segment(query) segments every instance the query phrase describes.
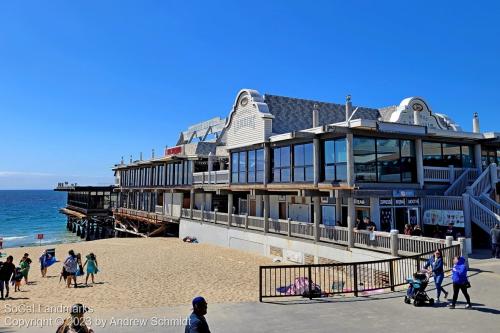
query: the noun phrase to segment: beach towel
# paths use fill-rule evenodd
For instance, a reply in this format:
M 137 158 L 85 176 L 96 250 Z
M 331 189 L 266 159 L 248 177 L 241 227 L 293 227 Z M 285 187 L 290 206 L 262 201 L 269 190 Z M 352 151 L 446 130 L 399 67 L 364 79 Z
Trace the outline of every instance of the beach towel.
M 306 277 L 300 277 L 295 279 L 293 284 L 284 287 L 280 287 L 276 289 L 278 293 L 288 295 L 296 295 L 309 296 L 309 279 Z M 311 281 L 311 290 L 313 295 L 321 295 L 321 290 L 320 286 Z

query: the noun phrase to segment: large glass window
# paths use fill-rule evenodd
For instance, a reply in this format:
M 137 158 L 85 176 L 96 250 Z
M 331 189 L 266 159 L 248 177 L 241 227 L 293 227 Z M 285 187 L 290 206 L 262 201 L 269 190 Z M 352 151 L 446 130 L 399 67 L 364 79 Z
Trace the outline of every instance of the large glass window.
M 416 176 L 415 150 L 413 141 L 408 140 L 390 139 L 380 139 L 361 137 L 354 137 L 353 146 L 355 180 L 361 182 L 386 182 L 390 183 L 409 182 L 415 182 Z
M 354 163 L 354 170 L 356 177 L 356 181 L 369 182 L 376 182 L 377 180 L 376 150 L 376 143 L 375 139 L 371 138 L 358 137 L 354 137 L 353 147 Z
M 424 166 L 439 167 L 446 167 L 453 166 L 461 168 L 474 167 L 473 158 L 473 150 L 471 146 L 452 143 L 429 142 L 423 141 L 423 162 Z
M 291 161 L 290 154 L 290 149 L 289 145 L 284 147 L 278 147 L 273 149 L 273 182 L 290 182 L 290 159 Z
M 231 183 L 256 183 L 263 182 L 264 178 L 264 152 L 262 148 L 257 150 L 235 152 L 231 154 Z
M 345 138 L 334 140 L 328 140 L 324 142 L 323 150 L 324 162 L 324 179 L 328 181 L 343 181 L 347 179 L 347 160 L 346 145 Z
M 297 182 L 308 181 L 314 181 L 313 154 L 313 146 L 312 142 L 307 144 L 295 145 L 294 148 L 294 169 L 293 180 Z

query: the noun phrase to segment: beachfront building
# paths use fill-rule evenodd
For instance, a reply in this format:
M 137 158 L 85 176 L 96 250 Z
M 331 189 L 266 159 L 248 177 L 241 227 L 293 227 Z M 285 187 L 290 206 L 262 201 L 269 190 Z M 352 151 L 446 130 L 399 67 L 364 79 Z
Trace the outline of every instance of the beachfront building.
M 75 233 L 83 239 L 90 240 L 112 237 L 115 235 L 114 226 L 113 209 L 117 207 L 117 194 L 114 190 L 114 186 L 81 186 L 77 184 L 71 184 L 67 182 L 60 182 L 54 190 L 60 192 L 67 192 L 67 201 L 66 206 L 60 209 L 60 213 L 66 215 L 67 219 L 67 229 Z
M 406 224 L 421 226 L 426 236 L 442 236 L 449 224 L 453 224 L 453 233 L 477 244 L 482 242 L 491 228 L 499 219 L 500 207 L 495 198 L 500 158 L 500 133 L 480 132 L 478 113 L 473 113 L 473 132 L 466 132 L 447 115 L 434 112 L 422 97 L 405 98 L 398 105 L 381 108 L 353 106 L 349 95 L 344 105 L 264 94 L 246 88 L 237 94 L 232 109 L 225 119 L 215 118 L 182 132 L 175 146 L 166 148 L 163 156 L 120 163 L 114 167 L 118 197 L 118 208 L 115 213 L 117 232 L 144 235 L 160 235 L 170 225 L 179 225 L 179 236 L 194 236 L 202 240 L 269 254 L 289 252 L 305 259 L 307 251 L 288 251 L 290 244 L 339 244 L 352 248 L 358 245 L 389 252 L 390 243 L 399 242 L 400 247 L 413 239 L 402 234 Z M 381 232 L 374 234 L 355 231 L 356 221 L 368 217 Z M 281 246 L 269 244 L 270 237 Z

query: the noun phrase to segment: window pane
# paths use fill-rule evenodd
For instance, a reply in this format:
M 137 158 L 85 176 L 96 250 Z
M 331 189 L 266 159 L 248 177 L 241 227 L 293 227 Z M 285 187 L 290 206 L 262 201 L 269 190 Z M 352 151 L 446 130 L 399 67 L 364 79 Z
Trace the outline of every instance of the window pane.
M 245 183 L 247 182 L 246 175 L 247 175 L 246 172 L 239 172 L 239 182 L 241 183 Z
M 331 140 L 324 142 L 324 159 L 326 164 L 333 164 L 335 161 L 335 152 L 334 150 L 335 142 Z
M 329 180 L 331 181 L 335 180 L 335 169 L 334 165 L 329 165 L 331 166 L 325 166 L 325 180 Z
M 304 164 L 304 145 L 295 145 L 294 148 L 294 166 L 303 166 Z
M 284 167 L 290 166 L 290 147 L 286 146 L 288 147 L 282 147 L 280 151 L 281 159 L 281 166 Z
M 425 142 L 424 140 L 423 145 L 423 164 L 426 166 L 443 166 L 442 154 L 441 149 L 441 145 L 440 143 L 430 142 Z
M 256 176 L 256 182 L 262 183 L 264 179 L 264 172 L 262 171 L 257 171 Z
M 314 181 L 314 168 L 309 166 L 305 168 L 305 181 L 311 182 Z
M 290 180 L 290 169 L 288 168 L 286 168 L 281 170 L 281 182 L 289 182 Z
M 233 183 L 238 183 L 238 174 L 237 172 L 233 172 L 232 174 L 231 181 Z
M 259 170 L 264 170 L 264 150 L 262 149 L 258 149 L 260 150 L 256 150 L 256 169 Z
M 461 165 L 461 160 L 460 145 L 456 144 L 444 143 L 443 146 L 443 159 L 446 166 L 452 165 L 458 167 L 462 166 Z
M 344 139 L 339 139 L 335 141 L 335 162 L 339 163 L 340 162 L 347 162 L 346 142 L 346 140 Z
M 238 172 L 238 165 L 239 163 L 238 158 L 239 154 L 237 153 L 232 153 L 231 160 L 232 173 L 233 172 Z
M 241 173 L 246 171 L 246 152 L 240 152 L 239 155 L 239 172 Z
M 410 140 L 400 140 L 401 148 L 401 157 L 414 157 L 415 155 L 415 151 L 414 142 Z
M 274 169 L 273 172 L 273 181 L 276 182 L 280 182 L 281 180 L 280 173 L 280 169 Z
M 346 181 L 347 179 L 347 164 L 345 163 L 339 163 L 341 164 L 336 164 L 336 180 L 339 181 Z
M 395 139 L 378 139 L 377 141 L 378 181 L 381 182 L 400 182 L 399 155 L 399 141 Z
M 462 146 L 462 167 L 466 168 L 470 168 L 474 167 L 474 164 L 473 151 L 472 147 L 467 145 L 468 146 Z
M 249 172 L 255 170 L 255 151 L 249 151 L 248 154 L 248 168 Z
M 399 160 L 395 160 L 397 161 L 386 161 L 378 162 L 378 181 L 381 182 L 400 182 L 400 171 Z
M 408 183 L 415 182 L 416 182 L 416 161 L 415 157 L 403 157 L 401 160 L 401 164 L 400 169 L 401 167 L 402 182 Z
M 311 143 L 304 145 L 304 161 L 305 165 L 313 165 L 313 144 Z
M 250 183 L 254 183 L 255 181 L 255 175 L 254 171 L 249 171 L 248 174 L 248 182 Z
M 280 150 L 280 148 L 274 148 L 273 151 L 273 167 L 280 167 L 281 163 Z
M 296 168 L 294 168 L 294 181 L 304 181 L 304 168 L 300 167 Z
M 354 145 L 353 149 L 354 157 L 354 163 L 373 163 L 376 161 L 375 150 L 375 140 L 370 138 L 356 137 L 354 139 Z
M 355 163 L 355 177 L 356 181 L 369 182 L 376 182 L 376 163 L 372 163 L 362 164 L 357 163 L 356 165 Z

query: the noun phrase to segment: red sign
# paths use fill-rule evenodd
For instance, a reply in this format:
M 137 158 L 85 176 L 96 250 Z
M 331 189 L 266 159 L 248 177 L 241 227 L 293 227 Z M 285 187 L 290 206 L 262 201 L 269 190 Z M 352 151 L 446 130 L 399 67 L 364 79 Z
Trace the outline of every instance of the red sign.
M 174 146 L 176 147 L 166 148 L 165 151 L 165 156 L 173 155 L 177 155 L 182 153 L 182 146 Z
M 44 234 L 37 234 L 37 238 L 38 240 L 42 240 L 44 238 Z

